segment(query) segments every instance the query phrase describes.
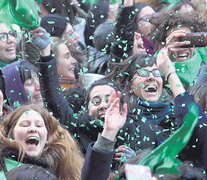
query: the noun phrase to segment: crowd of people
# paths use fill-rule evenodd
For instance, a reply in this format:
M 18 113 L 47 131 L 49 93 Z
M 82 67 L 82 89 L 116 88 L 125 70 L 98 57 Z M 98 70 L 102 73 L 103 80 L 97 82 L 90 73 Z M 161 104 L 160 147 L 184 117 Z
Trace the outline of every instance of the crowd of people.
M 0 158 L 0 180 L 35 180 L 105 180 L 126 179 L 131 180 L 168 179 L 207 179 L 206 173 L 207 169 L 207 110 L 207 40 L 207 20 L 205 16 L 207 9 L 207 1 L 181 0 L 174 1 L 162 0 L 147 1 L 131 0 L 125 0 L 113 2 L 108 0 L 98 0 L 94 2 L 85 2 L 78 0 L 35 0 L 39 19 L 39 27 L 25 30 L 25 28 L 14 24 L 10 25 L 0 19 Z

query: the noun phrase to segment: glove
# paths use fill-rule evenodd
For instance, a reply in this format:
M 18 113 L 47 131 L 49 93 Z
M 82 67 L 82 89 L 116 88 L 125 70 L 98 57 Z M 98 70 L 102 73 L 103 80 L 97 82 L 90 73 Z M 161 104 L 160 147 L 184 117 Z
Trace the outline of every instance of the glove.
M 32 34 L 31 41 L 35 47 L 36 46 L 39 50 L 42 50 L 46 48 L 50 43 L 50 36 L 48 32 L 47 34 L 47 31 L 43 28 L 40 29 L 39 27 L 38 29 L 34 30 Z M 36 34 L 40 34 L 38 33 L 43 33 L 42 35 L 38 35 Z M 34 36 L 36 35 L 37 35 L 38 36 Z
M 132 157 L 134 156 L 135 152 L 135 151 L 128 147 L 128 149 L 127 147 L 124 151 L 124 154 L 123 157 L 124 155 L 127 161 Z

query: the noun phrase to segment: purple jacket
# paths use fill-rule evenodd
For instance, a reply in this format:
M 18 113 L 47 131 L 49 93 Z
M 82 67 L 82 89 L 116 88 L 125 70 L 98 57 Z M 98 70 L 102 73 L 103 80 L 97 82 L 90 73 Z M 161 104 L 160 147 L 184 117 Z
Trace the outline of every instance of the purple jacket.
M 9 104 L 12 108 L 16 108 L 24 104 L 27 104 L 28 102 L 28 98 L 24 89 L 24 85 L 23 84 L 20 76 L 19 69 L 20 65 L 24 62 L 26 62 L 26 60 L 20 60 L 7 65 L 2 68 L 2 71 L 5 83 L 5 90 L 6 94 Z

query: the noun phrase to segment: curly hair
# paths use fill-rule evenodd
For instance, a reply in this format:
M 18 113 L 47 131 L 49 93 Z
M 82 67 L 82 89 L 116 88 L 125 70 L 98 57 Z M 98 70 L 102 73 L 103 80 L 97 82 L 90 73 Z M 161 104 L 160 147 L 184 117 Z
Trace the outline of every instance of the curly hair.
M 199 14 L 197 12 L 193 12 L 189 13 L 179 14 L 175 12 L 163 12 L 158 16 L 153 16 L 150 20 L 150 21 L 154 26 L 151 31 L 150 35 L 150 39 L 155 43 L 156 48 L 157 48 L 161 45 L 164 46 L 166 42 L 167 35 L 167 31 L 174 27 L 180 28 L 181 27 L 186 27 L 190 29 L 192 33 L 193 32 L 204 32 L 206 28 L 206 24 Z
M 19 153 L 18 161 L 21 162 L 23 161 L 25 154 L 25 150 L 22 143 L 17 140 L 10 140 L 13 136 L 13 131 L 18 121 L 22 114 L 29 110 L 33 110 L 41 114 L 41 115 L 44 120 L 45 124 L 48 134 L 48 146 L 46 151 L 43 151 L 42 155 L 46 160 L 49 166 L 51 172 L 53 172 L 59 179 L 64 180 L 76 180 L 80 179 L 81 168 L 83 163 L 83 159 L 75 142 L 71 136 L 68 131 L 61 127 L 57 120 L 52 116 L 51 116 L 49 112 L 43 108 L 39 106 L 33 104 L 29 105 L 22 106 L 11 113 L 7 117 L 0 127 L 0 143 L 1 151 L 5 148 L 9 147 L 13 149 L 16 149 Z

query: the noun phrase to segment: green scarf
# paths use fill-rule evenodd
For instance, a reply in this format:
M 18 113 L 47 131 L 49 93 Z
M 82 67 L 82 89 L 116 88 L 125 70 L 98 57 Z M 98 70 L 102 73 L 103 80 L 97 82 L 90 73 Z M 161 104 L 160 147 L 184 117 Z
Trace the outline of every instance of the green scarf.
M 139 164 L 139 165 L 143 165 L 148 166 L 151 168 L 151 172 L 154 174 L 168 173 L 173 174 L 180 174 L 180 172 L 178 168 L 178 166 L 182 164 L 179 160 L 175 159 L 175 156 L 183 149 L 190 139 L 194 129 L 198 121 L 199 113 L 198 114 L 198 109 L 195 103 L 192 103 L 189 107 L 189 111 L 185 117 L 184 118 L 184 122 L 182 126 L 172 135 L 164 142 L 144 158 Z
M 4 67 L 4 66 L 8 65 L 8 64 L 1 62 L 0 63 L 0 68 Z
M 21 165 L 22 165 L 24 164 L 10 159 L 4 158 L 5 165 L 8 172 L 13 169 L 20 166 Z M 3 170 L 1 171 L 0 172 L 0 179 L 3 180 L 7 180 L 6 176 Z
M 174 66 L 175 66 L 176 70 L 178 76 L 182 82 L 184 87 L 187 88 L 191 86 L 193 86 L 194 82 L 195 81 L 200 70 L 201 65 L 202 61 L 202 58 L 200 54 L 196 49 L 193 56 L 187 60 L 182 62 L 173 62 Z

